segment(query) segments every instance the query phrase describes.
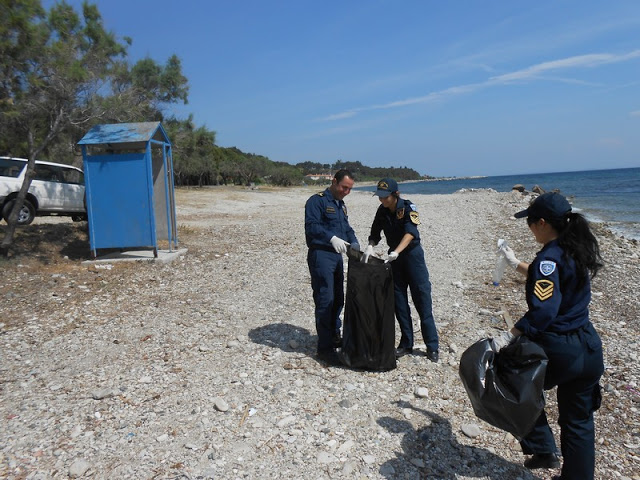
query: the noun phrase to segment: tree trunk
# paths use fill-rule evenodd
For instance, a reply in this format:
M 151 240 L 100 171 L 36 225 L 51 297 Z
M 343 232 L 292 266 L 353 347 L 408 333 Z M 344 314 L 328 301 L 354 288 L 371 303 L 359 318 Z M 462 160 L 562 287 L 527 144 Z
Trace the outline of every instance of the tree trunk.
M 0 245 L 0 254 L 4 256 L 8 256 L 9 248 L 13 243 L 14 238 L 17 225 L 18 214 L 24 203 L 25 198 L 35 173 L 35 157 L 29 156 L 24 181 L 14 203 L 13 208 L 7 220 L 8 226 L 3 239 Z
M 35 175 L 35 161 L 37 156 L 42 152 L 45 147 L 57 133 L 60 122 L 60 118 L 62 111 L 61 109 L 58 116 L 54 122 L 51 129 L 41 144 L 36 148 L 34 144 L 34 137 L 33 132 L 30 127 L 27 132 L 27 138 L 29 149 L 28 160 L 24 180 L 15 202 L 12 210 L 7 221 L 8 227 L 4 237 L 0 245 L 0 255 L 4 256 L 8 256 L 10 247 L 13 243 L 17 224 L 18 213 L 22 207 L 33 178 Z

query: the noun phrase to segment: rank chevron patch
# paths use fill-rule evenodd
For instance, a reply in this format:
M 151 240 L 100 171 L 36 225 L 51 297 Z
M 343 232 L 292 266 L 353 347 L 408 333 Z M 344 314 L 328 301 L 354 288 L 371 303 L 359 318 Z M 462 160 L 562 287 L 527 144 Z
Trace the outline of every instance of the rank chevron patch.
M 534 287 L 534 294 L 540 301 L 544 301 L 552 297 L 554 287 L 554 283 L 545 279 L 537 280 Z

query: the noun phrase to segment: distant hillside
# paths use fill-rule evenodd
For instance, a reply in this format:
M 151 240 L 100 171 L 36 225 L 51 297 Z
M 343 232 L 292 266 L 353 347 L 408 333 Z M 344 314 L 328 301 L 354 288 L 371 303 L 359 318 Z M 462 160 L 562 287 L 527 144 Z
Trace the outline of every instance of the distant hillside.
M 304 184 L 314 184 L 323 185 L 329 183 L 336 171 L 343 168 L 349 169 L 357 181 L 376 181 L 387 176 L 401 181 L 427 179 L 431 177 L 421 175 L 415 170 L 405 167 L 369 167 L 359 162 L 347 162 L 339 160 L 332 164 L 325 164 L 313 162 L 302 162 L 294 165 L 284 162 L 273 161 L 262 155 L 244 152 L 236 147 L 222 147 L 205 142 L 190 142 L 182 138 L 179 132 L 172 132 L 176 140 L 174 150 L 174 162 L 175 180 L 177 185 L 248 185 L 267 184 L 281 186 L 291 186 Z M 169 124 L 170 129 L 175 125 Z
M 391 177 L 398 181 L 415 180 L 419 180 L 432 177 L 422 175 L 414 169 L 403 167 L 369 167 L 358 161 L 354 162 L 346 162 L 339 160 L 333 164 L 325 164 L 310 162 L 302 162 L 294 165 L 303 172 L 303 175 L 314 174 L 327 174 L 331 175 L 341 168 L 349 169 L 357 181 L 376 181 L 385 177 Z

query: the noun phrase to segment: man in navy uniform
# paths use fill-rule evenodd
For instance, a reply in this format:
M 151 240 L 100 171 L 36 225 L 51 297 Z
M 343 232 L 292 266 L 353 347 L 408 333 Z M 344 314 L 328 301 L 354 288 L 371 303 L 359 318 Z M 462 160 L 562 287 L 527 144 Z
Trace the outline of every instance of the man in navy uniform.
M 350 192 L 354 184 L 353 176 L 347 169 L 341 169 L 335 175 L 330 186 L 325 190 L 310 197 L 305 206 L 305 233 L 308 250 L 307 261 L 310 273 L 315 307 L 315 319 L 318 338 L 317 352 L 320 359 L 331 365 L 340 365 L 335 349 L 341 345 L 340 329 L 341 325 L 340 316 L 344 303 L 344 271 L 342 254 L 347 252 L 348 247 L 359 251 L 359 245 L 353 229 L 349 224 L 346 205 L 343 200 Z

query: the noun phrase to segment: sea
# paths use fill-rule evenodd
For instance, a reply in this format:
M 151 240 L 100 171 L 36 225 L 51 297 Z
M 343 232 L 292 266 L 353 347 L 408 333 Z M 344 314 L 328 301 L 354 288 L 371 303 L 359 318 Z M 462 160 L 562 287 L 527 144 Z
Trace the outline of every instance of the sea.
M 622 169 L 614 169 L 532 174 L 443 179 L 401 183 L 400 188 L 401 195 L 409 198 L 411 194 L 444 194 L 453 193 L 462 189 L 493 189 L 500 192 L 510 192 L 515 184 L 521 184 L 530 192 L 536 184 L 545 191 L 558 190 L 570 200 L 574 210 L 583 214 L 589 221 L 603 223 L 612 231 L 626 238 L 640 240 L 640 168 L 626 168 Z M 367 190 L 373 187 L 357 187 L 356 190 Z

